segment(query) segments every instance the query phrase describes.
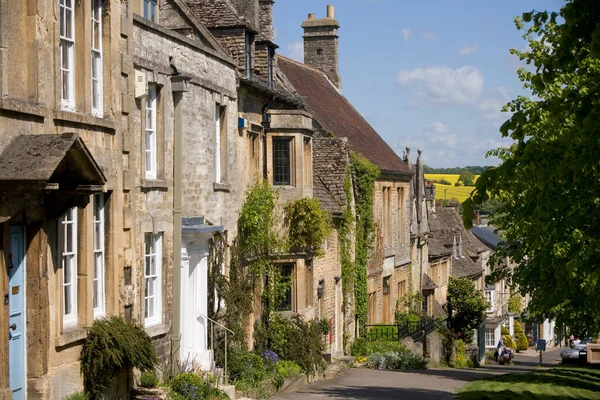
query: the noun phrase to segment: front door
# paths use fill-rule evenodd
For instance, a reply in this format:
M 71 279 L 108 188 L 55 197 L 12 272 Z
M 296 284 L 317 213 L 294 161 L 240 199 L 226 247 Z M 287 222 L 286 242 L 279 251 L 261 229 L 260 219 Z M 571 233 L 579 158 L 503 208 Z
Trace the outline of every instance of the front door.
M 181 342 L 180 357 L 182 362 L 190 367 L 208 369 L 212 360 L 211 354 L 207 350 L 207 329 L 208 325 L 207 288 L 207 254 L 203 251 L 188 249 L 187 257 L 182 254 L 181 289 Z
M 9 232 L 9 255 L 8 266 L 9 288 L 9 383 L 14 400 L 25 399 L 25 334 L 25 282 L 24 231 L 23 227 L 17 226 L 11 226 Z

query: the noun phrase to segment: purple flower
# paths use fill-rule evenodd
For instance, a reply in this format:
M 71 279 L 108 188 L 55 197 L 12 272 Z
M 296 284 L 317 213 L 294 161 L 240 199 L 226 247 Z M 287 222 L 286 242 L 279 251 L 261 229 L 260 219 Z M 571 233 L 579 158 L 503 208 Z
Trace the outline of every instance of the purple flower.
M 270 350 L 267 350 L 262 353 L 262 355 L 263 359 L 268 363 L 272 364 L 272 365 L 276 364 L 279 360 L 279 356 L 274 352 Z

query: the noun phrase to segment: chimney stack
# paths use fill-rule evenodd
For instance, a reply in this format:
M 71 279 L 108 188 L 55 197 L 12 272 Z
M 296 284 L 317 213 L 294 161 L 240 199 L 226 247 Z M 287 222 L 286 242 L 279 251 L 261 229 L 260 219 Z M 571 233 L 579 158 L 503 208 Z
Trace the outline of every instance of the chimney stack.
M 272 42 L 274 39 L 273 14 L 273 8 L 274 0 L 259 0 L 259 26 L 260 32 L 264 37 L 267 40 Z
M 338 55 L 339 41 L 338 30 L 340 27 L 339 23 L 334 17 L 334 6 L 327 5 L 327 18 L 316 19 L 314 14 L 309 14 L 308 19 L 301 24 L 304 31 L 304 63 L 323 72 L 336 87 L 341 91 L 341 79 L 339 73 L 339 62 Z

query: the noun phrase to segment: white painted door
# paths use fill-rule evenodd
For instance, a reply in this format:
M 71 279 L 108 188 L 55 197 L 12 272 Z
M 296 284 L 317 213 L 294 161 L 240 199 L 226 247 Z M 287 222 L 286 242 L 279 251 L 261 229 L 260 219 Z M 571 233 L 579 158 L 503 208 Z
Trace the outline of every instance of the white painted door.
M 191 254 L 182 253 L 181 298 L 181 342 L 180 357 L 181 361 L 190 367 L 206 369 L 210 369 L 211 355 L 207 350 L 207 330 L 208 322 L 206 318 L 207 314 L 207 253 L 191 250 Z

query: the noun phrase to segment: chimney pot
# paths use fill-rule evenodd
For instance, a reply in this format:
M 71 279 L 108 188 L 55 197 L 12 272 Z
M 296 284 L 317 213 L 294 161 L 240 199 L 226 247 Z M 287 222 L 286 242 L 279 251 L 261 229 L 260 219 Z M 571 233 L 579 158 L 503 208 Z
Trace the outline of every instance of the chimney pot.
M 308 16 L 308 20 L 312 20 L 315 19 L 315 14 L 313 13 L 309 13 Z
M 327 18 L 335 19 L 334 18 L 334 6 L 332 5 L 328 5 L 327 8 Z

